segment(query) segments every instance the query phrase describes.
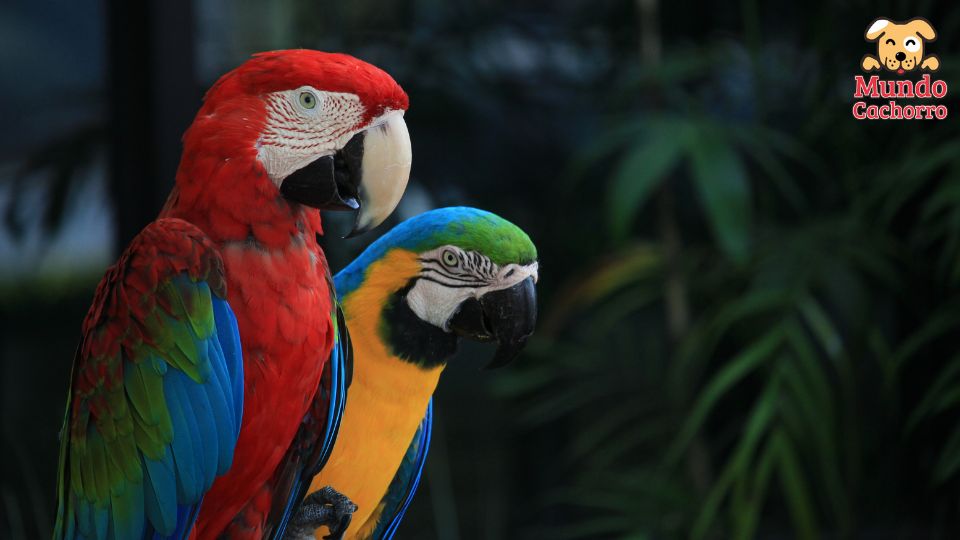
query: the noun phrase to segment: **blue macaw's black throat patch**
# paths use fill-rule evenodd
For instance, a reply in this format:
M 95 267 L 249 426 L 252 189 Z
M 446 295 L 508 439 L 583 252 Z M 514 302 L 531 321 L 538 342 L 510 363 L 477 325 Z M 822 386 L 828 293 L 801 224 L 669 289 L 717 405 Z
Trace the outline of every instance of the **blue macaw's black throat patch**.
M 382 313 L 379 328 L 379 332 L 389 352 L 402 360 L 416 365 L 424 369 L 431 369 L 446 364 L 447 360 L 457 352 L 459 337 L 452 332 L 448 332 L 421 319 L 412 311 L 406 300 L 406 295 L 412 285 L 391 295 Z

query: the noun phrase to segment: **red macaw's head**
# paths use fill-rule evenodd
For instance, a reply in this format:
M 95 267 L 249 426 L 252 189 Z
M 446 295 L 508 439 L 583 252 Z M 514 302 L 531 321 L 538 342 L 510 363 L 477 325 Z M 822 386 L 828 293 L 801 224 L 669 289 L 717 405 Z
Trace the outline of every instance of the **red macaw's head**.
M 411 162 L 411 144 L 403 115 L 408 106 L 408 96 L 385 71 L 348 55 L 305 50 L 283 50 L 257 54 L 237 68 L 221 77 L 204 97 L 204 104 L 184 138 L 183 164 L 204 161 L 219 169 L 231 160 L 252 160 L 260 185 L 255 189 L 268 196 L 273 188 L 289 200 L 320 209 L 358 211 L 352 235 L 368 230 L 383 222 L 398 204 L 408 181 Z M 178 182 L 200 183 L 224 176 L 211 173 L 192 178 Z M 214 189 L 244 189 L 234 183 L 244 181 L 234 176 L 222 179 L 235 184 Z M 196 187 L 208 193 L 210 186 Z M 262 182 L 264 172 L 271 182 Z

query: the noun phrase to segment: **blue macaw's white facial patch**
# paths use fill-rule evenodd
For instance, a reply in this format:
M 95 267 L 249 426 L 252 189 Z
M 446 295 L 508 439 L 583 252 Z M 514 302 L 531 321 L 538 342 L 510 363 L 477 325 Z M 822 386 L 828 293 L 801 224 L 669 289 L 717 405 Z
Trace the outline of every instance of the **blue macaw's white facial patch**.
M 536 261 L 526 265 L 514 264 L 498 265 L 482 254 L 474 251 L 465 251 L 453 245 L 446 245 L 421 254 L 419 258 L 422 268 L 414 285 L 407 294 L 406 300 L 411 310 L 421 319 L 449 332 L 449 321 L 456 313 L 461 303 L 471 297 L 479 298 L 492 291 L 507 289 L 532 276 L 535 283 L 538 279 L 538 265 Z

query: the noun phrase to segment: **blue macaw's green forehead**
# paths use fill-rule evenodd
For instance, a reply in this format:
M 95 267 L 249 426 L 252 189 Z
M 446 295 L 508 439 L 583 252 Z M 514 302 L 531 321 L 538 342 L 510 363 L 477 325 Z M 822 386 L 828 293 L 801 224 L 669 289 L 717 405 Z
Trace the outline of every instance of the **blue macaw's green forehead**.
M 378 259 L 395 247 L 419 253 L 426 252 L 445 245 L 453 245 L 465 250 L 479 252 L 500 265 L 513 263 L 527 264 L 537 260 L 536 248 L 526 233 L 510 222 L 492 213 L 468 207 L 448 207 L 429 211 L 407 220 L 398 225 L 371 245 L 360 257 L 367 258 L 368 254 L 373 257 L 368 262 Z
M 356 288 L 363 279 L 363 271 L 370 265 L 394 249 L 402 249 L 418 253 L 424 253 L 445 245 L 453 245 L 468 251 L 475 251 L 489 258 L 496 264 L 528 264 L 537 260 L 536 248 L 526 233 L 514 224 L 492 213 L 469 207 L 449 207 L 429 211 L 402 222 L 372 244 L 354 261 L 335 277 L 338 294 L 342 296 Z
M 393 246 L 420 253 L 426 252 L 445 245 L 454 245 L 468 251 L 476 251 L 486 256 L 499 265 L 512 264 L 529 264 L 537 259 L 536 248 L 526 233 L 512 223 L 492 213 L 468 207 L 452 207 L 432 210 L 403 222 L 383 237 L 380 241 L 392 242 Z

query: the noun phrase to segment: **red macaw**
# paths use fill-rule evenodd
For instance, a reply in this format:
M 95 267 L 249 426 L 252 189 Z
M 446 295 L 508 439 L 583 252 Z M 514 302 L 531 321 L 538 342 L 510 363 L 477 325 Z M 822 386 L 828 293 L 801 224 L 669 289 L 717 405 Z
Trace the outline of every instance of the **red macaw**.
M 411 158 L 409 137 L 402 117 L 409 99 L 388 74 L 351 56 L 304 50 L 260 53 L 216 82 L 183 139 L 184 149 L 174 188 L 158 220 L 147 226 L 102 279 L 83 326 L 82 340 L 76 356 L 61 443 L 56 538 L 258 538 L 282 535 L 287 520 L 304 496 L 312 475 L 330 452 L 343 406 L 346 349 L 327 262 L 315 239 L 322 231 L 319 209 L 357 210 L 355 232 L 376 226 L 392 212 L 406 186 Z

